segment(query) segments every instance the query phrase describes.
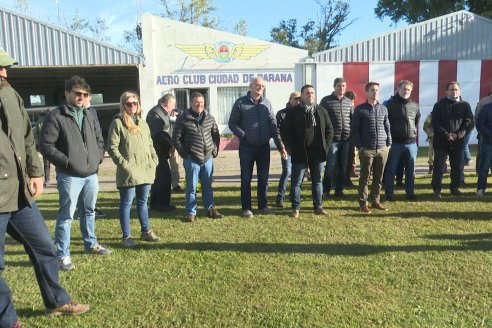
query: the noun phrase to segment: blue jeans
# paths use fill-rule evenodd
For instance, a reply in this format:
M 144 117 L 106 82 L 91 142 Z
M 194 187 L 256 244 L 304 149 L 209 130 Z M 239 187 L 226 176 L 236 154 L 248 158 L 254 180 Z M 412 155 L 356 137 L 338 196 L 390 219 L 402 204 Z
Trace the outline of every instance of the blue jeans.
M 407 144 L 399 143 L 393 143 L 390 148 L 386 167 L 384 180 L 385 182 L 385 192 L 386 198 L 392 198 L 394 195 L 394 183 L 396 174 L 400 163 L 403 159 L 405 170 L 405 191 L 407 196 L 413 196 L 415 187 L 414 183 L 415 177 L 415 166 L 418 148 L 416 142 Z
M 139 219 L 141 227 L 141 232 L 147 232 L 149 229 L 149 220 L 147 202 L 148 197 L 151 186 L 150 184 L 143 184 L 135 186 L 119 188 L 120 197 L 119 218 L 124 239 L 131 235 L 130 222 L 130 215 L 131 207 L 135 193 L 136 191 L 136 202 L 138 219 Z
M 321 175 L 324 168 L 324 161 L 321 157 L 318 150 L 308 150 L 307 154 L 308 156 L 308 163 L 292 163 L 291 187 L 290 198 L 292 209 L 299 209 L 301 200 L 301 188 L 305 172 L 308 166 L 311 174 L 312 191 L 313 207 L 315 208 L 322 207 L 322 197 L 323 191 Z
M 214 202 L 212 186 L 213 166 L 213 159 L 211 158 L 207 160 L 203 165 L 189 158 L 183 160 L 184 169 L 185 169 L 186 186 L 185 190 L 186 206 L 186 210 L 187 214 L 196 215 L 197 211 L 196 189 L 199 178 L 200 178 L 204 209 L 208 211 L 214 207 Z
M 283 202 L 285 198 L 285 194 L 287 186 L 288 181 L 291 175 L 292 166 L 291 159 L 290 155 L 288 155 L 286 159 L 281 159 L 282 168 L 282 172 L 279 181 L 277 198 L 277 202 Z
M 59 209 L 55 229 L 55 239 L 56 253 L 58 257 L 70 256 L 70 252 L 69 248 L 70 244 L 71 229 L 71 225 L 77 206 L 80 219 L 80 227 L 85 249 L 89 249 L 97 244 L 97 239 L 94 232 L 95 226 L 95 215 L 94 211 L 99 187 L 97 173 L 86 177 L 75 177 L 61 172 L 57 172 L 57 186 L 59 193 Z
M 5 236 L 6 232 L 16 240 L 23 244 L 25 250 L 28 255 L 33 266 L 35 275 L 40 289 L 44 304 L 46 308 L 55 308 L 67 303 L 71 298 L 64 289 L 59 285 L 58 268 L 58 260 L 55 254 L 55 246 L 36 203 L 32 203 L 31 207 L 26 206 L 15 212 L 0 212 L 0 272 L 3 272 L 5 265 L 4 258 Z M 11 327 L 18 319 L 12 303 L 12 299 L 11 292 L 6 283 L 0 274 L 0 327 Z
M 333 141 L 329 150 L 327 154 L 326 164 L 324 172 L 323 185 L 323 190 L 326 194 L 331 192 L 332 188 L 336 191 L 343 191 L 345 177 L 348 158 L 348 154 L 350 143 L 349 139 L 344 141 Z
M 241 142 L 239 150 L 241 177 L 241 196 L 242 210 L 252 210 L 251 191 L 251 184 L 254 164 L 256 163 L 258 184 L 257 191 L 258 207 L 260 210 L 267 207 L 267 202 L 268 182 L 270 162 L 270 148 L 269 144 L 258 146 L 248 145 Z
M 487 184 L 487 179 L 490 167 L 492 163 L 492 144 L 488 143 L 484 141 L 480 145 L 480 158 L 479 173 L 477 185 L 477 190 L 479 189 L 486 190 Z

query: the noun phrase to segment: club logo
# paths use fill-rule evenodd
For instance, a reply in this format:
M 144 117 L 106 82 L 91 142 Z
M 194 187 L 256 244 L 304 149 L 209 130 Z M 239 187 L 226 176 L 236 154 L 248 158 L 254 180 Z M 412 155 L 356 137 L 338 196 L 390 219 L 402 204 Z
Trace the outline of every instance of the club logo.
M 258 55 L 271 46 L 269 45 L 255 45 L 235 44 L 223 41 L 213 44 L 191 45 L 176 45 L 176 47 L 188 55 L 194 57 L 205 59 L 212 59 L 219 63 L 228 63 L 238 59 L 247 60 Z

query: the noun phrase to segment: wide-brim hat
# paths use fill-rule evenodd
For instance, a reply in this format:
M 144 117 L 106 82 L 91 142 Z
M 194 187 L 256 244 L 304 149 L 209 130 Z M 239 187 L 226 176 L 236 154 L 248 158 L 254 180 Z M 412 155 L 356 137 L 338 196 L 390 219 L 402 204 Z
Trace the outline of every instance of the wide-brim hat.
M 4 67 L 8 66 L 17 65 L 18 63 L 16 60 L 7 54 L 8 53 L 0 49 L 0 66 Z

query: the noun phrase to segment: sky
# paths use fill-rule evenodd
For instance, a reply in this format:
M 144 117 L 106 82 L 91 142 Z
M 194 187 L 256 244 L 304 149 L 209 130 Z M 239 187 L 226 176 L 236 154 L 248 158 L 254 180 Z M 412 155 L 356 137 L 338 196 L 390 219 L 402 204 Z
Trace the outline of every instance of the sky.
M 28 0 L 29 6 L 28 16 L 50 23 L 56 24 L 60 18 L 72 16 L 74 10 L 78 9 L 81 16 L 93 22 L 98 16 L 106 20 L 109 27 L 107 34 L 111 39 L 109 43 L 121 47 L 124 43 L 122 37 L 124 31 L 133 29 L 137 22 L 138 12 L 158 14 L 163 12 L 163 7 L 160 0 L 88 0 L 74 4 L 74 0 Z M 247 36 L 263 40 L 270 41 L 270 28 L 277 26 L 282 19 L 296 18 L 300 27 L 310 19 L 316 20 L 318 6 L 315 0 L 249 0 L 245 1 L 231 0 L 212 0 L 217 9 L 213 15 L 219 19 L 224 30 L 231 31 L 236 22 L 243 18 L 247 23 L 248 29 Z M 401 23 L 397 26 L 391 24 L 389 18 L 382 21 L 375 17 L 374 10 L 377 4 L 377 0 L 349 0 L 351 14 L 346 21 L 356 19 L 356 22 L 345 29 L 338 39 L 338 44 L 342 45 L 369 38 L 405 25 Z M 14 0 L 0 0 L 0 7 L 14 11 Z

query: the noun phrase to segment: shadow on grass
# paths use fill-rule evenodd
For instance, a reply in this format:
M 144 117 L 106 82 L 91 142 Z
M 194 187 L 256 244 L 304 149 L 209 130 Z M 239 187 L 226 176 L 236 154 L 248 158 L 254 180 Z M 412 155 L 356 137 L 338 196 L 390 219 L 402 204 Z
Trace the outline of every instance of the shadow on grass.
M 44 310 L 34 310 L 31 308 L 17 308 L 15 309 L 18 316 L 19 317 L 23 317 L 25 318 L 30 317 L 34 317 L 45 316 L 46 314 Z
M 429 239 L 442 240 L 480 240 L 487 239 L 492 240 L 492 233 L 483 233 L 479 234 L 453 234 L 433 235 L 429 235 L 423 237 Z
M 219 243 L 209 242 L 187 243 L 171 243 L 148 245 L 138 245 L 142 249 L 167 249 L 172 250 L 195 251 L 232 252 L 255 253 L 276 253 L 283 254 L 287 253 L 310 254 L 340 255 L 345 256 L 365 256 L 382 253 L 399 252 L 418 252 L 441 251 L 488 251 L 492 250 L 492 240 L 466 242 L 461 245 L 407 245 L 403 246 L 381 245 L 359 244 L 297 244 L 275 243 Z
M 371 216 L 385 218 L 390 218 L 397 217 L 405 219 L 417 219 L 422 217 L 440 220 L 444 219 L 461 220 L 490 221 L 490 212 L 458 212 L 456 211 L 444 212 L 394 212 L 392 213 L 390 208 L 390 211 L 386 212 L 376 212 L 374 211 L 370 214 L 366 214 L 358 212 L 358 214 L 351 214 L 348 216 L 355 217 L 366 217 Z

